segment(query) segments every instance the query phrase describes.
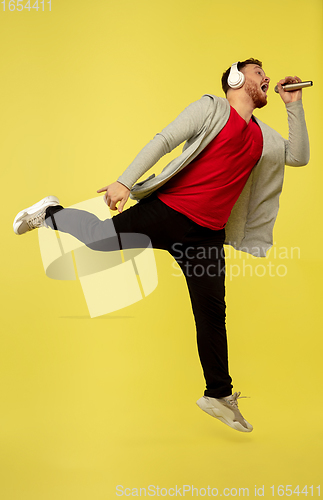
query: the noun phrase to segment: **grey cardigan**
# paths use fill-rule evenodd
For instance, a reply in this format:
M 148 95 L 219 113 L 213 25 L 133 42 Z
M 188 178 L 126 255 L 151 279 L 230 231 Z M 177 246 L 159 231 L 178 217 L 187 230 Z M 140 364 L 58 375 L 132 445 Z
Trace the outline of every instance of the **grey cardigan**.
M 243 190 L 232 210 L 225 228 L 226 234 L 225 243 L 256 256 L 265 257 L 266 253 L 273 243 L 273 228 L 279 208 L 279 197 L 282 189 L 285 165 L 296 166 L 306 165 L 309 160 L 309 144 L 302 101 L 297 101 L 286 105 L 289 128 L 289 139 L 285 141 L 280 134 L 256 118 L 263 135 L 263 149 L 261 158 L 253 169 Z M 207 94 L 191 104 L 171 123 L 153 138 L 140 152 L 118 180 L 131 190 L 130 198 L 139 200 L 150 195 L 154 191 L 159 188 L 195 158 L 218 134 L 226 124 L 230 114 L 230 105 L 227 99 Z M 158 176 L 152 175 L 145 180 L 134 185 L 136 181 L 164 155 L 169 152 L 186 140 L 181 154 L 167 165 Z

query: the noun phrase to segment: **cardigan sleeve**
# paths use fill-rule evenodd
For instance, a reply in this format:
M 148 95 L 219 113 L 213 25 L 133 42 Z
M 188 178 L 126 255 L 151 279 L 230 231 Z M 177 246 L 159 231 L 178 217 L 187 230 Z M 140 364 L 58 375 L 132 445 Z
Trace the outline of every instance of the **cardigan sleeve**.
M 289 139 L 285 141 L 285 164 L 291 166 L 304 166 L 309 162 L 310 152 L 309 145 L 309 141 L 302 102 L 301 100 L 295 102 L 287 103 L 286 107 L 288 115 L 289 135 Z
M 136 181 L 158 162 L 161 157 L 170 152 L 183 142 L 197 135 L 202 128 L 205 121 L 210 103 L 210 97 L 203 96 L 202 98 L 194 102 L 182 111 L 179 116 L 159 133 L 143 148 L 124 172 L 117 180 L 130 189 Z

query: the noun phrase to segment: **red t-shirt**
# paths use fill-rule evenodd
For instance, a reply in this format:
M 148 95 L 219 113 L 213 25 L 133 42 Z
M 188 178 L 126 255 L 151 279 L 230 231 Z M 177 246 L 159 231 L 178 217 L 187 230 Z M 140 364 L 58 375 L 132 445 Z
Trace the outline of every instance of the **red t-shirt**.
M 233 207 L 243 189 L 252 169 L 261 157 L 263 145 L 263 140 L 260 128 L 253 118 L 247 123 L 232 106 L 228 121 L 223 129 L 197 157 L 164 185 L 157 193 L 158 198 L 170 207 L 183 214 L 200 225 L 216 230 L 222 229 L 225 225 Z

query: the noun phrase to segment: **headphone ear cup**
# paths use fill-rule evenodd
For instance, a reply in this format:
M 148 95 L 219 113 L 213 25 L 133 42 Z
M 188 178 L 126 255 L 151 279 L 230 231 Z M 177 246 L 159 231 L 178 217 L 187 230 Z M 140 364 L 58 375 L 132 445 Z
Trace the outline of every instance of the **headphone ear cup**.
M 227 82 L 230 88 L 237 89 L 242 87 L 245 81 L 245 77 L 243 73 L 242 72 L 238 70 L 238 62 L 232 64 L 228 78 Z

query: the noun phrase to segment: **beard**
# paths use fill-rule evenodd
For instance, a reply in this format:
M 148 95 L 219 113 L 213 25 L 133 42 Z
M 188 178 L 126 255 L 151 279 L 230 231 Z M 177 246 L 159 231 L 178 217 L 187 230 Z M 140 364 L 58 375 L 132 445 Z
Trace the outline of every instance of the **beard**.
M 265 93 L 261 90 L 255 82 L 249 80 L 248 82 L 247 80 L 244 87 L 247 94 L 252 99 L 255 106 L 255 108 L 260 108 L 264 107 L 267 103 L 267 97 Z

